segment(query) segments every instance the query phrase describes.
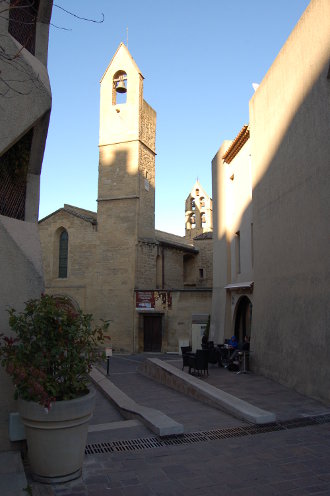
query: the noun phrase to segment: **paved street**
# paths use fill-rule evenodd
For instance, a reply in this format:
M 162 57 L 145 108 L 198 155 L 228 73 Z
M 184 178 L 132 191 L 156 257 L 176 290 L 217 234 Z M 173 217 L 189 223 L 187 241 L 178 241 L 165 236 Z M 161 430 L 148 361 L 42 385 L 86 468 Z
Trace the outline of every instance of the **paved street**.
M 136 373 L 136 368 L 145 355 L 136 356 L 114 357 L 111 362 L 110 378 L 116 385 L 141 404 L 158 409 L 185 425 L 184 437 L 162 441 L 138 421 L 124 420 L 111 404 L 98 393 L 97 405 L 88 439 L 88 446 L 105 447 L 98 453 L 91 451 L 85 457 L 83 476 L 80 480 L 52 487 L 45 487 L 32 483 L 34 496 L 104 496 L 144 496 L 245 495 L 330 495 L 330 420 L 328 407 L 284 388 L 278 384 L 252 374 L 238 376 L 223 369 L 211 367 L 209 378 L 201 379 L 240 395 L 277 411 L 280 418 L 279 428 L 266 433 L 211 407 L 198 402 Z M 312 425 L 299 426 L 310 414 L 321 420 Z M 172 364 L 181 367 L 178 357 L 165 356 L 160 358 L 171 359 Z M 300 423 L 286 422 L 288 418 L 300 418 Z

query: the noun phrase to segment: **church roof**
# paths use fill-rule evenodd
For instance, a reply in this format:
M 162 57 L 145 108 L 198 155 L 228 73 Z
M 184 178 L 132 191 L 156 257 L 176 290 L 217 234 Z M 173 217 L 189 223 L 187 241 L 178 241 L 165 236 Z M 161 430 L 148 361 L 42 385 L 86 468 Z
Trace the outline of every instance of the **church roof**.
M 120 51 L 118 50 L 124 49 L 127 53 L 131 59 L 131 61 L 137 72 L 141 74 L 143 78 L 143 76 L 142 73 L 136 63 L 125 44 L 122 42 L 121 42 L 112 58 L 105 71 L 100 81 L 101 83 L 102 81 L 118 53 Z
M 213 232 L 211 231 L 207 231 L 209 232 L 205 232 L 198 235 L 193 238 L 194 240 L 198 240 L 213 239 Z
M 91 211 L 70 205 L 66 204 L 65 203 L 64 207 L 59 209 L 40 220 L 39 223 L 40 223 L 49 218 L 55 215 L 60 212 L 64 211 L 81 219 L 90 223 L 95 224 L 97 223 L 97 216 L 96 212 Z
M 189 252 L 198 253 L 199 250 L 195 247 L 187 240 L 183 237 L 174 234 L 161 231 L 155 229 L 155 235 L 156 239 L 160 244 L 165 245 L 171 247 L 178 248 Z

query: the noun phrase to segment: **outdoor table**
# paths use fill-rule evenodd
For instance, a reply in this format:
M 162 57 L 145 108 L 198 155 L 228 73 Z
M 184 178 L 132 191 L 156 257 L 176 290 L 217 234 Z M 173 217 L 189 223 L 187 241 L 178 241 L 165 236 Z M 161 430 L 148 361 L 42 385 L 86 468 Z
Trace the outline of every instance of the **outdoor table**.
M 244 374 L 248 373 L 248 371 L 246 365 L 247 365 L 246 361 L 246 357 L 249 356 L 250 351 L 248 350 L 240 350 L 238 353 L 239 357 L 242 357 L 243 355 L 243 365 L 241 369 L 241 363 L 240 365 L 240 369 L 237 373 L 237 375 L 240 374 Z
M 234 350 L 234 348 L 230 346 L 226 345 L 218 345 L 218 346 L 220 353 L 220 359 L 221 363 L 223 366 L 228 365 L 229 361 L 231 355 Z

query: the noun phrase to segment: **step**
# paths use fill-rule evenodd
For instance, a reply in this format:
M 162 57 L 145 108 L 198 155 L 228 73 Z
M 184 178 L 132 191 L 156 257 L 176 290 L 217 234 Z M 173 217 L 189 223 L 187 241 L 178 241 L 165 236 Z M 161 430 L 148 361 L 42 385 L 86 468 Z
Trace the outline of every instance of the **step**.
M 276 421 L 276 415 L 273 413 L 255 406 L 228 393 L 209 384 L 201 382 L 200 379 L 188 374 L 164 361 L 154 358 L 149 358 L 139 366 L 138 371 L 146 376 L 155 380 L 185 394 L 210 405 L 243 420 L 257 424 L 266 424 Z
M 110 380 L 103 372 L 96 368 L 93 368 L 90 374 L 91 379 L 107 398 L 118 407 L 122 415 L 128 419 L 138 419 L 153 432 L 162 437 L 165 436 L 182 434 L 184 432 L 184 428 L 182 424 L 180 424 L 160 411 L 155 409 L 140 405 L 133 400 L 117 387 Z

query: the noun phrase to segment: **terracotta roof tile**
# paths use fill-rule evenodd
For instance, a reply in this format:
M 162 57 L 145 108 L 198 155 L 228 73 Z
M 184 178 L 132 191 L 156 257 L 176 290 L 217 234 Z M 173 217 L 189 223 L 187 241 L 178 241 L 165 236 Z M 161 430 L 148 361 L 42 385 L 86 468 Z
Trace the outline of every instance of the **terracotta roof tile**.
M 230 146 L 222 157 L 223 161 L 229 164 L 235 157 L 237 154 L 248 140 L 250 136 L 250 134 L 249 125 L 244 125 Z

